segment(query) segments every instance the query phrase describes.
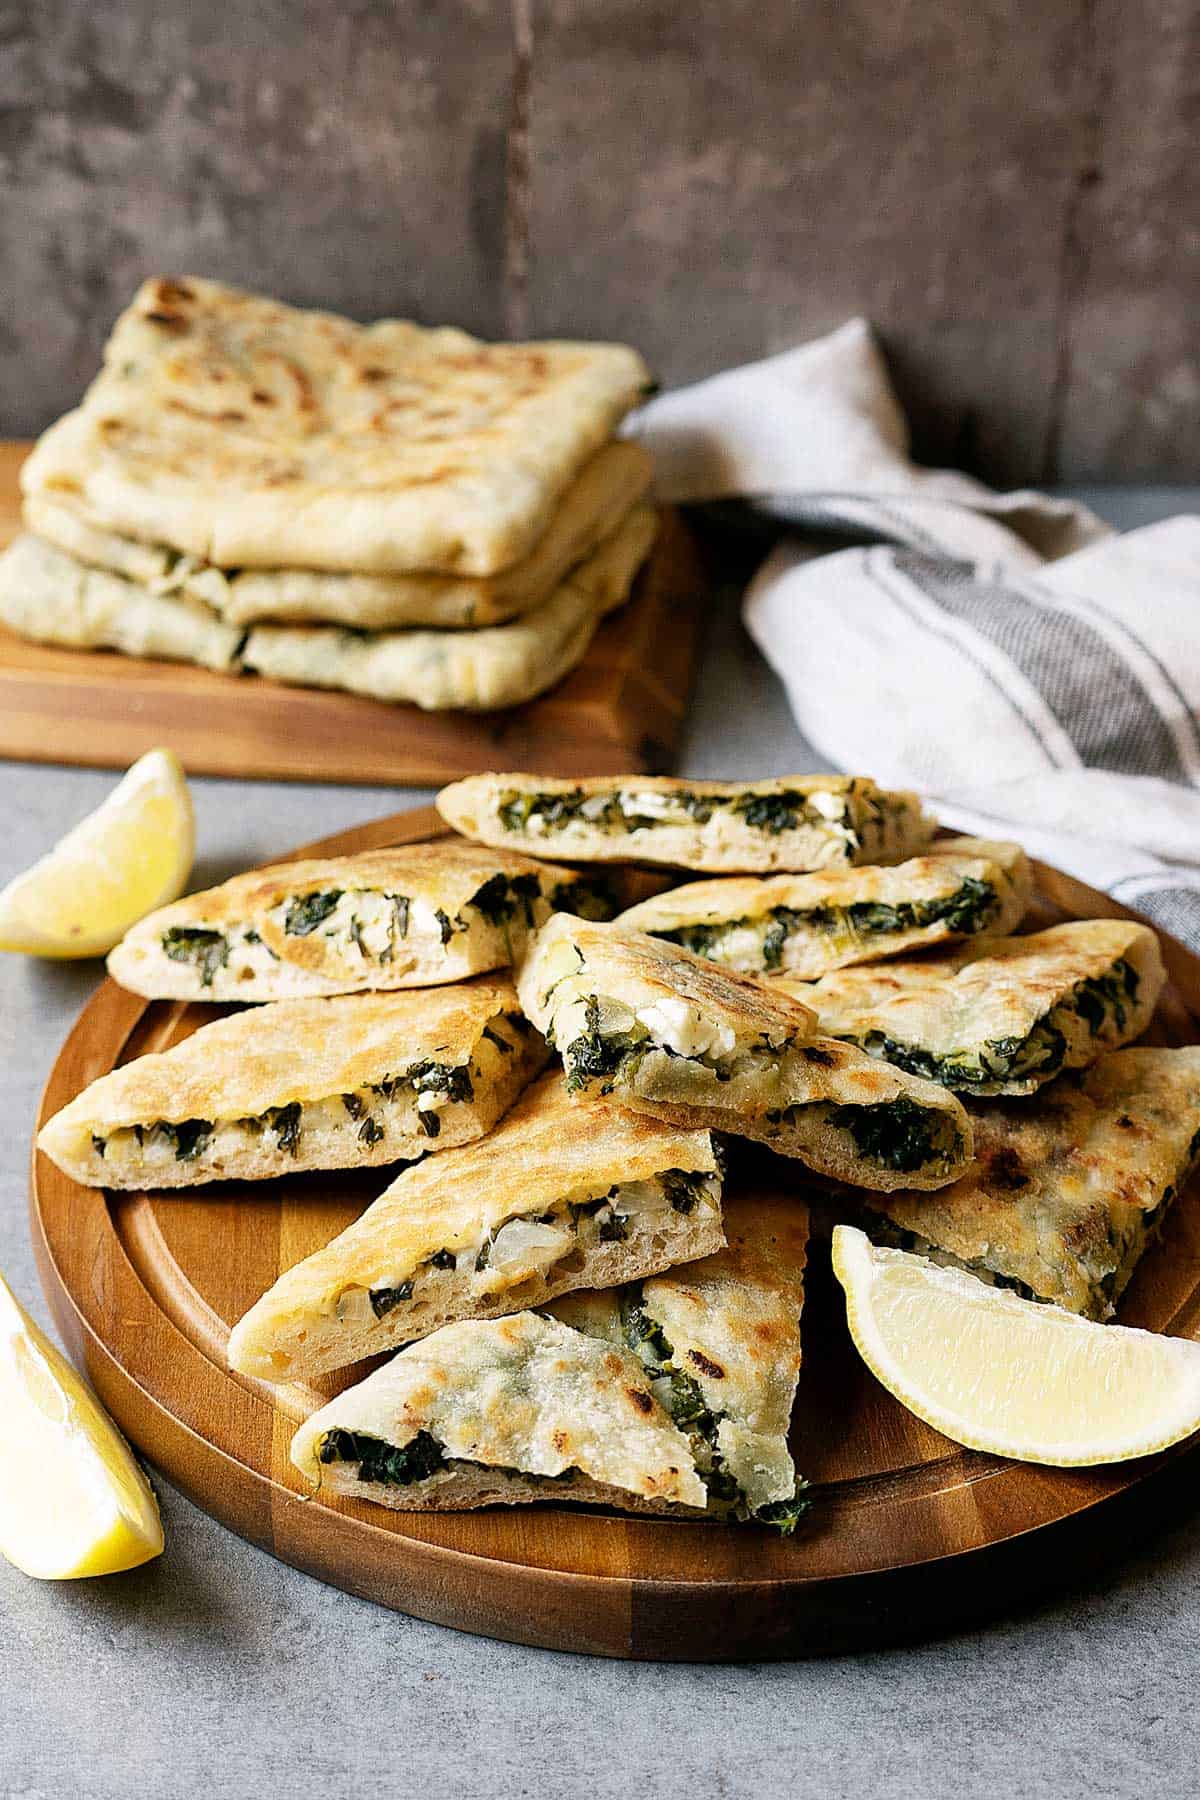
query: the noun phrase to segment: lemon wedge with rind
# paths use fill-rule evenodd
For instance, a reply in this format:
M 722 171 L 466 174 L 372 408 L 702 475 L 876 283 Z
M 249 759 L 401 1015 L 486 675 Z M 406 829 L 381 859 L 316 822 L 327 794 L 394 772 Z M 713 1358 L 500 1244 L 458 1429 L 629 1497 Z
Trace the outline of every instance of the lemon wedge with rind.
M 74 1369 L 32 1321 L 0 1277 L 0 1553 L 27 1575 L 47 1580 L 90 1577 L 130 1570 L 161 1554 L 164 1545 L 156 1497 L 123 1438 Z
M 58 960 L 105 955 L 140 918 L 183 893 L 193 864 L 195 836 L 193 807 L 183 768 L 173 752 L 158 748 L 136 761 L 107 799 L 36 863 L 0 892 L 0 948 Z
M 1054 1305 L 1041 1304 L 984 1283 L 964 1271 L 938 1266 L 913 1253 L 876 1246 L 854 1227 L 839 1225 L 833 1233 L 833 1267 L 846 1295 L 849 1328 L 857 1349 L 877 1379 L 903 1405 L 946 1437 L 965 1446 L 1026 1462 L 1062 1467 L 1088 1466 L 1132 1460 L 1164 1449 L 1200 1430 L 1200 1344 L 1132 1328 L 1093 1323 Z

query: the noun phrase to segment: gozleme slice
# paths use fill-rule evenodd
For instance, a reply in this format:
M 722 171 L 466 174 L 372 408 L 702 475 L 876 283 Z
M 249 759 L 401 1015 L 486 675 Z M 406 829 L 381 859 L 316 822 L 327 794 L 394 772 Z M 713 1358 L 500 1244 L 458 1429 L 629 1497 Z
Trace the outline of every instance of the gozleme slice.
M 1040 932 L 1008 938 L 983 937 L 966 946 L 878 967 L 845 970 L 788 989 L 818 1011 L 822 1030 L 914 1074 L 975 1096 L 1030 1094 L 1064 1070 L 1086 1066 L 1103 1053 L 1139 1037 L 1151 1019 L 1166 977 L 1156 937 L 1148 927 L 1129 921 L 1100 919 L 1068 922 Z
M 617 908 L 605 885 L 557 866 L 448 840 L 338 857 L 311 859 L 250 872 L 152 913 L 132 929 L 108 957 L 109 972 L 127 989 L 154 998 L 266 1001 L 288 997 L 440 985 L 513 963 L 530 931 L 564 904 L 606 914 Z
M 808 1220 L 806 1206 L 794 1197 L 745 1194 L 724 1202 L 726 1249 L 642 1282 L 596 1292 L 577 1291 L 550 1305 L 551 1314 L 578 1330 L 633 1350 L 650 1379 L 651 1392 L 686 1436 L 706 1487 L 710 1514 L 771 1524 L 788 1534 L 808 1506 L 804 1482 L 798 1478 L 786 1443 L 801 1363 L 800 1326 Z
M 971 1127 L 960 1102 L 941 1087 L 880 1063 L 852 1046 L 812 1035 L 813 1016 L 777 983 L 752 981 L 675 946 L 616 925 L 598 925 L 559 914 L 537 935 L 519 972 L 521 1006 L 563 1058 L 568 1090 L 586 1104 L 604 1094 L 677 1125 L 711 1129 L 753 1138 L 828 1175 L 870 1188 L 943 1186 L 963 1171 L 971 1157 Z
M 930 839 L 936 826 L 913 793 L 883 790 L 867 777 L 822 775 L 725 782 L 642 776 L 599 777 L 575 781 L 530 773 L 473 775 L 442 790 L 436 804 L 448 822 L 465 835 L 490 844 L 584 861 L 644 861 L 715 873 L 799 872 L 877 862 L 916 854 Z
M 872 1210 L 862 1218 L 867 1230 L 882 1241 L 965 1269 L 983 1280 L 1096 1319 L 1108 1318 L 1177 1196 L 1200 1160 L 1200 1046 L 1179 1049 L 1129 1048 L 1107 1054 L 1086 1070 L 1065 1074 L 1033 1096 L 971 1106 L 977 1161 L 958 1181 L 938 1192 L 860 1196 Z
M 1029 901 L 1031 879 L 1028 862 L 1018 845 L 963 838 L 932 846 L 923 856 L 895 865 L 842 868 L 802 875 L 724 878 L 684 884 L 638 905 L 621 916 L 621 924 L 661 938 L 745 974 L 810 978 L 848 964 L 867 963 L 980 933 L 1003 934 L 1016 928 Z
M 714 1144 L 708 1132 L 679 1130 L 606 1102 L 585 1112 L 571 1105 L 556 1074 L 527 1091 L 488 1138 L 404 1171 L 353 1225 L 320 1251 L 288 1270 L 237 1325 L 228 1346 L 231 1367 L 276 1382 L 307 1377 L 403 1344 L 459 1319 L 497 1317 L 545 1302 L 572 1289 L 639 1278 L 721 1248 L 720 1175 Z
M 687 1439 L 653 1398 L 646 1375 L 631 1353 L 527 1310 L 496 1321 L 451 1324 L 397 1354 L 389 1363 L 311 1416 L 293 1438 L 291 1459 L 306 1477 L 334 1491 L 404 1510 L 456 1510 L 548 1500 L 601 1503 L 643 1512 L 703 1511 L 707 1495 Z
M 127 1189 L 176 1188 L 224 1179 L 259 1179 L 307 1169 L 339 1169 L 417 1159 L 473 1140 L 485 1134 L 547 1060 L 544 1044 L 520 1013 L 511 983 L 485 980 L 418 993 L 376 994 L 279 1001 L 210 1023 L 167 1051 L 139 1057 L 94 1082 L 43 1126 L 37 1144 L 67 1174 L 88 1185 Z

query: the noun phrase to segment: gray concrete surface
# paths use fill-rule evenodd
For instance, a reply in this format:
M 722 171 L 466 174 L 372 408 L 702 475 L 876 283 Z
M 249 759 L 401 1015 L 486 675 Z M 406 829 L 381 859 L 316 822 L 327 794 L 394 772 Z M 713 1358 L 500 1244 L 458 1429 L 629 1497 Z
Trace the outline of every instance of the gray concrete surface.
M 614 1664 L 477 1640 L 376 1609 L 294 1572 L 230 1535 L 172 1491 L 162 1491 L 168 1551 L 155 1565 L 120 1579 L 57 1586 L 32 1583 L 0 1561 L 0 1800 L 239 1799 L 265 1791 L 372 1798 L 380 1793 L 616 1800 L 727 1796 L 919 1800 L 952 1792 L 960 1800 L 1006 1793 L 1027 1800 L 1194 1794 L 1200 1678 L 1200 1529 L 1189 1519 L 1133 1552 L 1121 1542 L 1104 1577 L 971 1633 L 916 1647 L 792 1664 L 732 1668 Z M 37 1096 L 67 1027 L 98 978 L 95 965 L 39 965 L 0 956 L 0 1265 L 44 1322 L 25 1221 L 27 1142 Z M 725 606 L 716 623 L 682 764 L 691 773 L 745 773 L 814 767 L 787 714 L 782 695 Z M 195 781 L 202 880 L 213 879 L 300 841 L 421 799 L 391 791 Z M 27 864 L 102 797 L 113 778 L 90 772 L 0 764 L 0 882 Z M 1199 498 L 1164 490 L 1083 495 L 1120 524 L 1144 523 Z

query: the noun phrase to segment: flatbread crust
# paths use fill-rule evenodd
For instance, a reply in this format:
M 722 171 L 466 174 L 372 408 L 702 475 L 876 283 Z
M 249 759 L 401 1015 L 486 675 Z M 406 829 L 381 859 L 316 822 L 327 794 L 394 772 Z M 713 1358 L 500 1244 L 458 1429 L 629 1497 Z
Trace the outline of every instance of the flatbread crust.
M 1103 1053 L 1139 1037 L 1150 1021 L 1166 978 L 1156 937 L 1151 929 L 1127 920 L 1070 921 L 1037 933 L 1007 938 L 982 937 L 960 948 L 875 968 L 846 970 L 788 989 L 818 1010 L 822 1030 L 927 1077 L 978 1096 L 1031 1093 L 1065 1069 L 1083 1067 Z
M 428 330 L 394 319 L 363 327 L 331 314 L 302 311 L 204 279 L 148 280 L 112 330 L 103 366 L 80 406 L 45 433 L 21 473 L 24 494 L 52 496 L 100 527 L 228 567 L 294 567 L 361 572 L 435 571 L 489 576 L 529 555 L 546 530 L 564 491 L 648 385 L 649 373 L 637 353 L 621 346 L 571 343 L 483 344 L 454 329 Z
M 764 877 L 728 877 L 684 884 L 639 904 L 621 916 L 621 925 L 671 940 L 741 973 L 809 979 L 846 965 L 871 962 L 981 933 L 1000 936 L 1016 929 L 1028 904 L 1033 882 L 1028 861 L 1018 845 L 959 837 L 930 847 L 925 855 L 894 865 L 835 869 L 817 873 Z
M 643 1277 L 721 1247 L 720 1177 L 712 1140 L 705 1131 L 675 1130 L 606 1101 L 584 1111 L 569 1104 L 559 1076 L 551 1074 L 526 1091 L 488 1138 L 404 1171 L 355 1223 L 320 1251 L 287 1271 L 234 1329 L 228 1349 L 232 1368 L 278 1382 L 318 1374 L 428 1334 L 455 1319 L 496 1317 L 538 1305 L 579 1286 L 606 1286 Z M 686 1211 L 639 1193 L 624 1236 L 599 1236 L 602 1212 L 569 1212 L 607 1197 L 614 1186 L 636 1189 L 669 1170 L 697 1175 L 707 1184 Z M 517 1218 L 565 1233 L 544 1260 L 539 1245 L 503 1260 L 495 1245 L 504 1226 Z M 464 1268 L 435 1266 L 430 1260 L 445 1253 L 464 1256 Z M 380 1311 L 370 1295 L 392 1295 L 411 1284 L 411 1290 Z M 477 1266 L 477 1249 L 486 1241 L 494 1253 Z
M 525 558 L 495 575 L 482 577 L 411 574 L 332 573 L 309 569 L 247 569 L 226 571 L 168 548 L 121 536 L 89 523 L 77 510 L 48 494 L 34 494 L 25 501 L 24 516 L 28 529 L 86 565 L 103 569 L 164 594 L 175 593 L 210 607 L 228 623 L 243 626 L 260 622 L 331 623 L 372 631 L 424 626 L 458 628 L 499 624 L 543 605 L 573 569 L 616 531 L 649 489 L 654 465 L 638 444 L 622 442 L 605 445 L 585 466 L 563 495 L 546 531 Z
M 104 571 L 84 565 L 56 547 L 30 534 L 21 534 L 0 557 L 0 622 L 29 640 L 75 649 L 112 650 L 129 656 L 188 662 L 220 671 L 236 670 L 245 633 L 203 606 L 176 595 L 161 594 Z
M 439 985 L 512 964 L 530 929 L 578 892 L 575 870 L 448 840 L 346 856 L 287 863 L 249 872 L 156 911 L 135 925 L 108 958 L 108 971 L 122 986 L 149 998 L 253 1001 Z M 319 917 L 329 895 L 339 896 L 334 907 Z
M 176 1188 L 225 1179 L 259 1179 L 311 1169 L 347 1168 L 410 1161 L 472 1141 L 486 1133 L 547 1060 L 545 1046 L 520 1015 L 510 982 L 484 980 L 419 994 L 409 993 L 282 1001 L 216 1020 L 165 1052 L 141 1056 L 93 1082 L 44 1126 L 37 1144 L 64 1172 L 85 1185 L 123 1189 Z M 156 1127 L 199 1123 L 210 1129 L 179 1138 Z
M 589 1107 L 597 1095 L 615 1094 L 624 1104 L 681 1127 L 700 1127 L 756 1139 L 833 1177 L 875 1188 L 943 1185 L 960 1174 L 971 1155 L 971 1128 L 961 1104 L 945 1089 L 888 1066 L 849 1045 L 813 1036 L 812 1015 L 779 983 L 758 983 L 646 935 L 558 915 L 537 934 L 517 974 L 522 1009 L 563 1057 L 569 1091 Z
M 257 626 L 250 631 L 241 655 L 244 668 L 285 683 L 356 692 L 381 701 L 414 704 L 425 710 L 492 710 L 522 704 L 556 684 L 581 661 L 603 616 L 625 602 L 657 535 L 657 516 L 651 507 L 636 507 L 613 536 L 576 567 L 544 604 L 507 624 L 466 631 L 413 630 L 359 634 L 327 626 Z
M 723 1203 L 727 1246 L 713 1255 L 623 1289 L 573 1293 L 550 1305 L 549 1313 L 578 1330 L 633 1349 L 651 1372 L 666 1371 L 652 1388 L 668 1412 L 677 1403 L 680 1427 L 691 1434 L 687 1416 L 695 1411 L 691 1391 L 696 1388 L 717 1425 L 711 1440 L 692 1434 L 692 1449 L 702 1473 L 714 1468 L 735 1479 L 740 1497 L 735 1509 L 744 1514 L 794 1498 L 798 1482 L 786 1442 L 801 1363 L 800 1321 L 808 1225 L 807 1209 L 797 1197 L 742 1194 Z M 651 1341 L 647 1327 L 656 1326 L 673 1354 L 663 1363 L 660 1341 Z M 677 1373 L 686 1378 L 676 1403 L 670 1376 Z
M 578 781 L 526 773 L 473 775 L 440 791 L 436 803 L 444 818 L 464 835 L 493 845 L 589 861 L 647 862 L 714 873 L 801 872 L 911 857 L 927 843 L 936 827 L 913 793 L 883 790 L 866 777 L 821 775 L 724 782 L 644 776 L 590 778 Z
M 686 1440 L 654 1399 L 638 1363 L 629 1352 L 572 1330 L 558 1321 L 526 1311 L 494 1322 L 452 1324 L 407 1349 L 309 1418 L 292 1439 L 291 1460 L 308 1479 L 343 1493 L 403 1510 L 462 1510 L 487 1505 L 551 1500 L 609 1504 L 636 1511 L 702 1510 L 707 1496 Z M 442 1448 L 446 1462 L 436 1472 L 404 1486 L 357 1479 L 355 1463 L 321 1460 L 322 1444 L 333 1432 L 350 1432 L 403 1448 L 424 1431 Z
M 860 1196 L 873 1211 L 862 1220 L 870 1233 L 889 1242 L 898 1242 L 1091 1318 L 1107 1319 L 1200 1155 L 1200 1045 L 1180 1049 L 1130 1048 L 1109 1053 L 1085 1070 L 1064 1075 L 1031 1098 L 971 1106 L 978 1162 L 962 1179 L 934 1194 L 897 1192 L 881 1197 Z

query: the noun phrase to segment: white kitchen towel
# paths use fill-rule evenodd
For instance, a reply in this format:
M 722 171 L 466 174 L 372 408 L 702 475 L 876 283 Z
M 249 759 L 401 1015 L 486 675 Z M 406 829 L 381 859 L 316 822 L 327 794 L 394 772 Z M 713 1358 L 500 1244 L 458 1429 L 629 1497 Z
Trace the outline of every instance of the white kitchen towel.
M 1082 507 L 1029 492 L 999 496 L 962 474 L 920 469 L 909 460 L 906 426 L 869 327 L 857 320 L 823 340 L 654 400 L 632 427 L 655 455 L 663 497 L 680 502 L 738 499 L 778 523 L 786 534 L 749 586 L 744 615 L 752 636 L 783 680 L 801 732 L 831 764 L 922 791 L 949 825 L 993 836 L 1010 833 L 1031 851 L 1104 888 L 1200 950 L 1200 518 L 1180 517 L 1118 537 Z M 863 547 L 820 552 L 829 538 L 860 540 Z

